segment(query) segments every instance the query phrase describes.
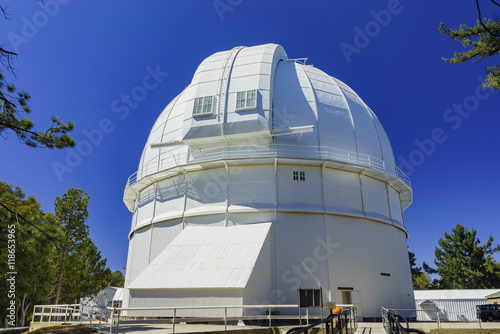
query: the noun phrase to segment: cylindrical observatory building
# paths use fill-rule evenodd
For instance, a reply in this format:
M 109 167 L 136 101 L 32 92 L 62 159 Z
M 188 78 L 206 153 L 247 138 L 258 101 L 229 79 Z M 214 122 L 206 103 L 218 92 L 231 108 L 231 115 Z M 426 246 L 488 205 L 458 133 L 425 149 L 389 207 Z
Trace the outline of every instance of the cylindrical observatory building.
M 380 317 L 381 306 L 392 308 L 415 308 L 406 240 L 408 236 L 402 213 L 413 201 L 409 179 L 396 167 L 390 142 L 377 117 L 355 92 L 344 83 L 299 59 L 289 59 L 281 45 L 268 44 L 251 47 L 238 47 L 211 55 L 200 64 L 191 82 L 159 115 L 146 142 L 137 172 L 130 177 L 125 189 L 124 202 L 133 213 L 126 273 L 124 307 L 197 306 L 269 304 L 297 304 L 297 288 L 322 289 L 324 302 L 333 301 L 339 304 L 355 304 L 361 317 Z M 178 312 L 178 316 L 220 315 L 220 310 L 207 309 Z M 227 314 L 240 315 L 245 310 L 229 309 Z M 155 317 L 172 313 L 155 311 Z M 299 311 L 283 309 L 280 314 Z

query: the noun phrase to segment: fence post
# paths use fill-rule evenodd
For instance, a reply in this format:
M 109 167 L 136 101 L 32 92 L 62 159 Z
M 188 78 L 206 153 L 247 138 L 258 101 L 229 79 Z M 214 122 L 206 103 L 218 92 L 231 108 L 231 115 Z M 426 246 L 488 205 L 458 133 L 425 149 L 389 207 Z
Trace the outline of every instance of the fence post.
M 113 325 L 114 319 L 114 313 L 115 309 L 113 308 L 111 312 L 110 323 L 110 332 L 108 333 L 112 334 Z
M 90 314 L 90 326 L 92 326 L 93 311 L 93 306 L 94 308 L 93 304 L 91 307 Z
M 98 331 L 100 332 L 101 327 L 102 315 L 102 308 L 99 308 L 99 320 Z
M 440 327 L 440 323 L 439 308 L 437 311 L 437 323 L 439 329 Z
M 269 323 L 269 327 L 271 327 L 271 306 L 269 306 L 269 310 L 268 313 L 269 311 L 268 315 Z
M 64 309 L 64 323 L 68 322 L 67 321 L 68 306 L 67 305 Z
M 122 311 L 118 310 L 117 317 L 116 333 L 118 334 L 119 324 L 120 324 L 121 312 Z
M 176 314 L 176 310 L 174 307 L 173 314 L 173 326 L 172 333 L 175 334 L 175 326 Z
M 39 322 L 41 323 L 43 318 L 44 312 L 44 307 L 42 307 L 42 313 L 41 311 L 40 321 Z

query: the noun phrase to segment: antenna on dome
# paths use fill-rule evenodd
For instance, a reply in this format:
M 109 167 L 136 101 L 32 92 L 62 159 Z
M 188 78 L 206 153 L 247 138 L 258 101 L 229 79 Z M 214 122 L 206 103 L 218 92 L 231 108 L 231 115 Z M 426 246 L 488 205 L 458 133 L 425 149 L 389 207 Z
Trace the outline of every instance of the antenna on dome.
M 292 61 L 296 63 L 303 64 L 301 65 L 306 65 L 306 63 L 308 59 L 309 58 L 297 58 L 293 59 L 289 59 Z

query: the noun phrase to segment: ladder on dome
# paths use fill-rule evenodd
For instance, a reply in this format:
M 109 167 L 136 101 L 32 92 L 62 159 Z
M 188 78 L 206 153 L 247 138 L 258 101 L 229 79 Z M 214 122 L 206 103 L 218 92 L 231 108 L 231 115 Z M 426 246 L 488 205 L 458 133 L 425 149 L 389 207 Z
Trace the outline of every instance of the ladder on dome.
M 240 47 L 236 47 L 230 50 L 225 60 L 221 70 L 218 82 L 218 86 L 216 92 L 218 92 L 218 108 L 217 113 L 219 122 L 221 122 L 221 118 L 223 117 L 227 99 L 226 100 L 226 95 L 228 87 L 228 82 L 232 66 L 234 62 L 235 58 L 238 53 L 243 47 L 241 45 Z

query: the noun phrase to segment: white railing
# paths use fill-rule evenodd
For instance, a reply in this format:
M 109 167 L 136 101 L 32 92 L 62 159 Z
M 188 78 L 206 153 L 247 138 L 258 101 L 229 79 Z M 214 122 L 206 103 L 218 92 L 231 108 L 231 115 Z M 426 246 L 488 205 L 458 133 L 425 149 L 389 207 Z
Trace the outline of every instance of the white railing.
M 109 333 L 118 333 L 119 325 L 130 321 L 134 323 L 142 322 L 159 321 L 172 324 L 172 333 L 175 333 L 175 329 L 176 323 L 183 322 L 219 322 L 223 321 L 225 330 L 227 330 L 228 321 L 253 320 L 266 320 L 270 328 L 273 320 L 284 319 L 294 319 L 299 320 L 301 324 L 303 318 L 308 325 L 310 319 L 322 319 L 329 314 L 323 312 L 325 307 L 311 307 L 311 309 L 321 310 L 321 314 L 315 315 L 309 315 L 309 308 L 307 308 L 304 319 L 298 305 L 235 305 L 160 307 L 118 308 L 92 306 L 80 304 L 71 304 L 69 305 L 34 305 L 33 322 L 48 322 L 52 323 L 57 322 L 61 322 L 65 323 L 74 322 L 90 321 L 90 325 L 98 325 L 100 330 L 101 322 L 109 323 Z M 178 312 L 189 310 L 213 310 L 215 309 L 221 310 L 221 316 L 201 317 L 180 317 Z M 232 316 L 228 316 L 228 310 L 257 309 L 268 314 Z M 279 315 L 272 311 L 278 309 L 298 309 L 298 315 Z M 171 312 L 171 316 L 164 316 L 160 321 L 157 314 L 153 313 L 158 311 L 167 311 Z M 355 309 L 355 306 L 351 304 L 336 305 L 345 309 Z M 139 315 L 133 315 L 133 311 L 142 313 Z M 122 313 L 126 313 L 126 319 L 123 319 Z M 149 320 L 146 318 L 157 319 L 155 320 Z M 138 316 L 141 319 L 133 319 Z
M 377 170 L 389 174 L 398 178 L 403 181 L 406 185 L 411 186 L 410 179 L 396 166 L 375 157 L 365 154 L 354 152 L 323 146 L 309 146 L 272 144 L 268 145 L 221 146 L 209 149 L 195 151 L 195 150 L 177 154 L 173 154 L 163 150 L 160 155 L 169 154 L 159 160 L 155 158 L 129 177 L 127 183 L 126 188 L 133 185 L 144 176 L 148 175 L 174 167 L 217 160 L 260 158 L 279 158 L 302 159 L 318 159 L 349 164 Z
M 102 322 L 106 323 L 110 321 L 111 312 L 109 308 L 106 308 L 92 305 L 80 304 L 63 304 L 61 305 L 35 305 L 34 308 L 32 321 L 39 323 L 47 322 L 52 323 L 64 323 L 77 322 L 81 323 L 84 321 L 88 321 L 90 325 L 97 325 L 100 329 Z

